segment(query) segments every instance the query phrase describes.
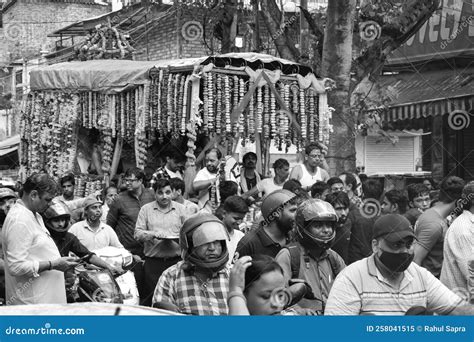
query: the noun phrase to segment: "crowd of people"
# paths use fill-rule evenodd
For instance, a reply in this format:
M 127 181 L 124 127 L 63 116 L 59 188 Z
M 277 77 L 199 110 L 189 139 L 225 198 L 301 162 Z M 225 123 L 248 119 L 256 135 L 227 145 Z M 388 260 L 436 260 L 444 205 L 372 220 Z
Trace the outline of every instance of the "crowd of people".
M 347 172 L 331 177 L 325 160 L 326 148 L 317 142 L 306 146 L 304 162 L 291 169 L 287 159 L 278 159 L 273 163 L 274 175 L 268 178 L 257 172 L 257 154 L 250 152 L 244 155 L 239 173 L 224 182 L 220 180 L 222 153 L 217 147 L 205 151 L 204 167 L 191 177 L 181 171 L 185 161 L 177 151 L 166 153 L 166 163 L 149 178 L 140 168 L 129 168 L 116 184 L 85 198 L 74 198 L 74 175 L 64 175 L 57 184 L 47 173 L 32 174 L 17 193 L 8 188 L 0 188 L 1 260 L 0 271 L 4 279 L 1 283 L 0 293 L 5 305 L 72 302 L 69 287 L 74 280 L 71 270 L 84 260 L 117 275 L 125 271 L 102 260 L 92 251 L 109 246 L 127 249 L 134 257 L 132 269 L 140 296 L 140 304 L 191 315 L 348 315 L 473 314 L 474 184 L 453 176 L 446 177 L 436 188 L 430 180 L 387 191 L 379 180 Z M 252 217 L 251 228 L 244 221 L 256 206 L 260 213 Z M 219 206 L 211 200 L 217 186 L 219 193 Z

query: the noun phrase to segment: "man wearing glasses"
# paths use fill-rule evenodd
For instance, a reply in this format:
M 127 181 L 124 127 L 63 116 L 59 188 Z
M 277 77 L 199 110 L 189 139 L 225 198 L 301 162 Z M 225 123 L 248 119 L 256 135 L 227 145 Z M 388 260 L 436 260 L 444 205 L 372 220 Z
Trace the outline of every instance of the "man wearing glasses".
M 155 201 L 154 192 L 150 189 L 146 189 L 143 184 L 145 175 L 141 169 L 134 167 L 127 170 L 123 180 L 128 190 L 121 192 L 111 204 L 107 218 L 107 224 L 115 230 L 123 246 L 134 255 L 138 255 L 142 259 L 144 256 L 143 244 L 137 241 L 134 237 L 135 227 L 140 210 L 144 205 Z M 140 297 L 140 299 L 144 299 L 146 295 L 145 282 L 143 264 L 139 262 L 132 270 L 134 273 Z
M 294 179 L 299 180 L 301 184 L 303 189 L 307 191 L 310 190 L 311 186 L 318 181 L 326 182 L 330 178 L 328 172 L 322 168 L 325 164 L 324 155 L 326 150 L 323 145 L 316 142 L 312 142 L 306 146 L 305 151 L 305 160 L 303 164 L 297 165 L 294 167 L 290 175 L 290 179 Z

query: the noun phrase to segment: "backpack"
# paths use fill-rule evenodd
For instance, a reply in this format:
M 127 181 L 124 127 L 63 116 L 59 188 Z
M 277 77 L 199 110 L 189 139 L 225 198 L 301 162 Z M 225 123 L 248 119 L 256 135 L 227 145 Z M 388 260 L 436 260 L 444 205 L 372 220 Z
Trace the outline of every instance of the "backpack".
M 292 279 L 298 278 L 301 264 L 300 254 L 301 250 L 299 246 L 296 245 L 286 246 L 290 254 L 290 259 L 291 275 Z M 335 279 L 338 274 L 342 269 L 340 261 L 336 258 L 334 254 L 328 251 L 328 259 Z

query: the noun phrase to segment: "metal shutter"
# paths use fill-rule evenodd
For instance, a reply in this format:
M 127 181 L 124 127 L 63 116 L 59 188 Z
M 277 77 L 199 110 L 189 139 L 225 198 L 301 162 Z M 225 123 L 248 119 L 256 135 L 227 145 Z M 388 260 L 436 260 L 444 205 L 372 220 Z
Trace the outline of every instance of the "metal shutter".
M 372 136 L 366 136 L 366 159 L 365 163 L 366 167 L 366 173 L 371 174 L 378 173 L 382 174 L 401 173 L 415 172 L 414 147 L 414 137 L 399 137 L 399 142 L 394 145 L 390 142 L 385 140 L 377 142 L 381 138 Z

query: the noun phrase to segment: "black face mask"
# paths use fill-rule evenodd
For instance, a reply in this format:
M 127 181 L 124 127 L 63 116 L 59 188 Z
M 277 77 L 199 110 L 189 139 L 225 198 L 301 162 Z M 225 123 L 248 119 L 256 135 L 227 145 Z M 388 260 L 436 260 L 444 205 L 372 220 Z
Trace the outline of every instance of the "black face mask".
M 3 224 L 6 218 L 6 216 L 5 212 L 1 209 L 0 210 L 0 227 L 4 225 Z
M 380 262 L 384 265 L 393 273 L 400 273 L 405 271 L 409 266 L 413 260 L 415 254 L 405 253 L 395 253 L 389 252 L 382 250 L 382 253 L 379 258 Z

